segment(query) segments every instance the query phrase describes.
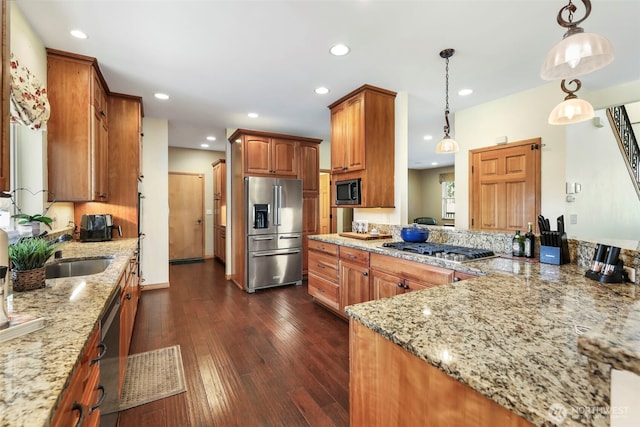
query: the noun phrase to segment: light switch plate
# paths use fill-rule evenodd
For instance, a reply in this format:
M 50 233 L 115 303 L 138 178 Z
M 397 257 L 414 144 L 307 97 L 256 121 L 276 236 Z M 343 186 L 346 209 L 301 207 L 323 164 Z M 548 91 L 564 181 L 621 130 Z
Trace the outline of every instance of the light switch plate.
M 213 214 L 213 210 L 211 209 L 206 209 L 206 215 L 211 215 Z

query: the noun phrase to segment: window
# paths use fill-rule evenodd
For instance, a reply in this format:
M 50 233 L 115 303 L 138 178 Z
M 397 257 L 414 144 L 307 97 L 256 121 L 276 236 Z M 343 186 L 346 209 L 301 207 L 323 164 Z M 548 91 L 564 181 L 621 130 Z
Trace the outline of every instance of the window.
M 442 192 L 442 219 L 448 219 L 450 220 L 455 219 L 455 181 L 451 180 L 452 181 L 445 181 L 441 182 Z

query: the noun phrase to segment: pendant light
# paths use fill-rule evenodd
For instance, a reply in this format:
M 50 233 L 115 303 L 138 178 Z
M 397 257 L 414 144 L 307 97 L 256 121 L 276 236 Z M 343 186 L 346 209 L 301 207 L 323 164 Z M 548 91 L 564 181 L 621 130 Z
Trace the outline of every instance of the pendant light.
M 569 0 L 569 3 L 560 10 L 557 16 L 557 21 L 559 25 L 567 29 L 562 41 L 557 44 L 547 55 L 541 69 L 541 79 L 548 80 L 566 79 L 584 75 L 602 68 L 612 62 L 614 58 L 614 52 L 613 47 L 609 40 L 602 36 L 594 33 L 586 33 L 578 25 L 588 18 L 591 12 L 591 0 L 581 0 L 585 7 L 585 15 L 582 19 L 574 21 L 574 17 L 577 7 Z M 568 12 L 568 21 L 562 16 L 564 12 Z
M 449 136 L 450 129 L 449 118 L 449 98 L 448 94 L 449 78 L 449 58 L 455 53 L 454 49 L 448 48 L 450 49 L 445 49 L 440 52 L 440 57 L 446 60 L 445 99 L 446 97 L 445 110 L 445 121 L 444 132 L 445 134 L 443 138 L 437 145 L 435 151 L 437 153 L 451 153 L 459 151 L 459 146 L 457 142 Z
M 569 90 L 565 84 L 565 80 L 562 80 L 561 84 L 561 88 L 567 95 L 564 101 L 557 105 L 552 111 L 549 116 L 548 123 L 554 125 L 562 125 L 575 123 L 588 120 L 594 117 L 594 110 L 590 103 L 584 100 L 578 98 L 575 94 L 581 87 L 581 83 L 579 79 L 574 79 L 569 82 L 569 84 L 575 84 L 576 86 L 575 90 Z

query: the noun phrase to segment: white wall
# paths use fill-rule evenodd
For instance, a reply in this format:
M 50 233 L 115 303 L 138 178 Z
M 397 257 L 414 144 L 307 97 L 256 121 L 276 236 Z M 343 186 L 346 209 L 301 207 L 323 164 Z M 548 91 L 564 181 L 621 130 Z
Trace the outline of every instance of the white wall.
M 427 216 L 435 218 L 440 226 L 445 222 L 452 223 L 452 220 L 442 221 L 442 189 L 440 181 L 440 174 L 447 173 L 454 173 L 454 166 L 447 167 L 418 170 L 409 170 L 409 212 L 408 221 L 411 222 L 414 218 Z
M 205 178 L 204 199 L 204 205 L 205 213 L 204 217 L 205 227 L 204 231 L 205 235 L 205 257 L 213 257 L 213 251 L 214 234 L 213 225 L 213 169 L 212 164 L 219 159 L 225 158 L 225 153 L 221 152 L 170 147 L 168 157 L 168 170 L 171 172 L 179 172 L 203 174 Z
M 630 245 L 635 248 L 640 238 L 640 201 L 633 186 L 622 155 L 604 110 L 597 110 L 595 116 L 600 118 L 604 126 L 600 128 L 595 127 L 592 121 L 581 122 L 567 127 L 567 141 L 566 148 L 567 158 L 566 177 L 567 181 L 580 183 L 582 191 L 574 195 L 575 202 L 565 202 L 566 208 L 567 232 L 569 236 L 602 243 L 605 239 L 628 240 L 636 242 Z M 570 224 L 572 216 L 577 220 L 577 224 Z
M 168 120 L 151 118 L 144 117 L 142 125 L 144 137 L 143 141 L 142 170 L 144 177 L 141 188 L 144 197 L 142 201 L 141 232 L 145 234 L 142 244 L 142 268 L 145 285 L 169 284 L 169 253 L 168 220 L 169 216 L 168 193 Z

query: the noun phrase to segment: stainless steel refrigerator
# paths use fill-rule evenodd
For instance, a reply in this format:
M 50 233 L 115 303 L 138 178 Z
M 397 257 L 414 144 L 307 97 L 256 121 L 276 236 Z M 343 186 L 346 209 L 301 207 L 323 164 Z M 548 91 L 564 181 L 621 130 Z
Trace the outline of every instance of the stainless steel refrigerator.
M 290 284 L 300 285 L 302 281 L 302 181 L 297 179 L 246 177 L 245 182 L 247 245 L 246 279 L 245 291 L 252 293 L 257 289 Z

